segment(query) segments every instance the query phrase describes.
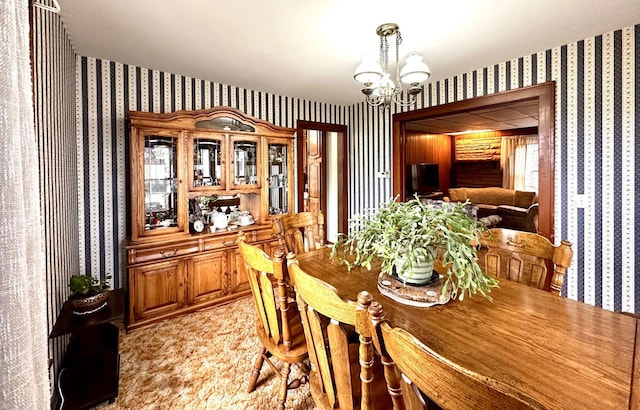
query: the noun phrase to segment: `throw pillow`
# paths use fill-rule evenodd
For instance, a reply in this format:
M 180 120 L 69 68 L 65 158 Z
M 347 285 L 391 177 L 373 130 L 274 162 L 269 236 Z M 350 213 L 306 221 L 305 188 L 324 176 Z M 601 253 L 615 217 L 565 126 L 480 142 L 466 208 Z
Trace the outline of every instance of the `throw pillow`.
M 536 193 L 529 191 L 515 191 L 514 198 L 514 203 L 513 205 L 518 207 L 527 208 L 535 202 L 536 198 Z
M 450 201 L 455 202 L 463 202 L 467 199 L 466 190 L 465 188 L 450 188 L 449 191 L 449 197 Z

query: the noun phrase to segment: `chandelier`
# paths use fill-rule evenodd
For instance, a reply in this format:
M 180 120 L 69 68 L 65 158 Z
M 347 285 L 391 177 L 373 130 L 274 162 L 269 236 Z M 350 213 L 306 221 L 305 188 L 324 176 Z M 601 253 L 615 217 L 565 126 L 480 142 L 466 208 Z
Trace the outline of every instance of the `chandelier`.
M 362 84 L 362 92 L 365 96 L 367 103 L 373 106 L 379 106 L 386 109 L 393 103 L 406 107 L 416 102 L 416 97 L 422 90 L 421 83 L 429 79 L 430 75 L 429 67 L 422 61 L 423 57 L 416 53 L 411 53 L 407 56 L 405 66 L 400 71 L 399 50 L 402 39 L 399 27 L 396 23 L 386 23 L 378 27 L 376 32 L 380 38 L 379 60 L 377 62 L 374 57 L 368 56 L 363 57 L 361 62 L 354 71 L 354 79 Z M 387 37 L 396 35 L 395 62 L 395 77 L 392 78 L 388 68 L 389 62 L 389 45 Z M 400 82 L 410 85 L 406 92 L 406 99 L 403 101 L 403 89 Z

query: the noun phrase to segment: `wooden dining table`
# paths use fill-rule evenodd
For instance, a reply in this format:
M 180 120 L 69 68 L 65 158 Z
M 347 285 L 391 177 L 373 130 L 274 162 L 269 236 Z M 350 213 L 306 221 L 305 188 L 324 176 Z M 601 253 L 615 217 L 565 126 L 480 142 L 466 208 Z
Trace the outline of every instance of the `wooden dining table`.
M 444 357 L 466 368 L 505 383 L 528 395 L 550 409 L 640 409 L 639 390 L 640 354 L 635 351 L 639 332 L 637 318 L 596 307 L 507 280 L 501 280 L 500 285 L 491 292 L 492 301 L 478 294 L 431 307 L 416 307 L 404 304 L 382 295 L 377 289 L 378 265 L 374 265 L 371 270 L 356 268 L 350 270 L 329 259 L 330 248 L 297 255 L 300 267 L 306 272 L 332 285 L 342 297 L 356 300 L 357 293 L 363 290 L 369 291 L 382 306 L 392 326 L 407 330 L 423 343 Z

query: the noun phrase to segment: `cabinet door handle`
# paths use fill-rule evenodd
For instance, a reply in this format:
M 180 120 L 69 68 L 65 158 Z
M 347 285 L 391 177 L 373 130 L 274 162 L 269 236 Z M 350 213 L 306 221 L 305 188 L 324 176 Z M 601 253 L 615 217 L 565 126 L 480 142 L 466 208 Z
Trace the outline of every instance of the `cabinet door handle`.
M 159 252 L 161 255 L 166 258 L 171 257 L 176 255 L 178 250 L 176 249 L 178 248 L 174 248 L 172 252 L 171 253 L 167 253 L 165 254 L 164 250 Z
M 236 241 L 235 240 L 230 242 L 223 241 L 222 244 L 226 246 L 234 246 L 236 245 Z

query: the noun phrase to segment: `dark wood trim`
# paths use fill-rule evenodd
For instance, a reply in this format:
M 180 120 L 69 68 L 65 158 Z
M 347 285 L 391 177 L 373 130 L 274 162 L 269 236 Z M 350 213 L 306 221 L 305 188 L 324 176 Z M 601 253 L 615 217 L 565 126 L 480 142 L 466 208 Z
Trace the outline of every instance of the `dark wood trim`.
M 640 321 L 636 319 L 636 335 L 634 347 L 634 355 L 632 367 L 632 378 L 629 410 L 636 410 L 640 409 Z M 638 315 L 630 314 L 634 318 L 638 319 Z
M 516 136 L 533 135 L 537 135 L 538 129 L 537 127 L 528 127 L 524 128 L 520 128 L 508 130 L 501 130 L 497 132 L 499 132 L 501 136 Z
M 343 150 L 338 150 L 338 161 L 342 168 L 342 179 L 338 181 L 339 185 L 337 188 L 339 195 L 340 205 L 338 211 L 338 219 L 339 221 L 338 232 L 347 232 L 348 228 L 347 222 L 348 198 L 348 150 L 347 127 L 342 125 L 301 120 L 297 120 L 297 136 L 296 140 L 297 148 L 297 164 L 302 164 L 304 161 L 302 157 L 303 150 L 300 147 L 302 143 L 304 130 L 317 130 L 325 132 L 335 132 L 342 136 L 342 142 Z M 298 178 L 297 194 L 298 198 L 298 209 L 301 209 L 303 202 L 304 182 L 302 178 Z M 326 216 L 326 169 L 323 165 L 322 186 L 322 198 L 323 210 Z M 326 146 L 323 136 L 322 152 L 323 158 L 326 158 Z
M 555 125 L 555 81 L 545 83 L 440 105 L 396 114 L 393 115 L 393 146 L 392 187 L 394 196 L 399 195 L 404 201 L 405 159 L 405 146 L 406 142 L 404 132 L 406 123 L 417 120 L 450 115 L 478 109 L 507 105 L 516 101 L 537 100 L 539 109 L 538 137 L 539 141 L 539 190 L 538 195 L 539 205 L 539 233 L 554 242 L 554 189 Z

